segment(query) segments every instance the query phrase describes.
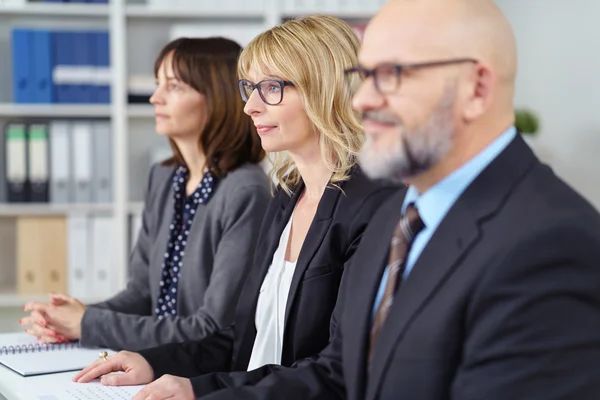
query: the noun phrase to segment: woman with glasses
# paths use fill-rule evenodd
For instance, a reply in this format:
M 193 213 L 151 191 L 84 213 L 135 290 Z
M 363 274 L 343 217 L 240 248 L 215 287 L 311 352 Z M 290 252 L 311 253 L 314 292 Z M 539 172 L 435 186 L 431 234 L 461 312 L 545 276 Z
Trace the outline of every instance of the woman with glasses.
M 141 230 L 130 258 L 131 277 L 125 289 L 106 301 L 87 306 L 72 297 L 61 294 L 51 294 L 51 304 L 31 303 L 25 307 L 33 313 L 21 322 L 31 327 L 27 331 L 48 343 L 78 340 L 85 346 L 100 346 L 115 349 L 138 350 L 162 344 L 204 338 L 231 325 L 243 283 L 252 265 L 252 256 L 264 214 L 270 199 L 269 180 L 259 164 L 265 155 L 251 118 L 244 114 L 236 83 L 237 60 L 242 48 L 235 42 L 222 38 L 180 38 L 166 45 L 156 59 L 154 69 L 157 85 L 151 100 L 156 115 L 155 132 L 169 140 L 173 153 L 172 157 L 153 166 L 150 171 L 145 198 Z
M 258 36 L 243 50 L 238 64 L 240 93 L 246 105 L 244 110 L 254 121 L 264 149 L 273 155 L 273 176 L 278 183 L 274 198 L 269 205 L 258 242 L 253 268 L 244 286 L 236 312 L 234 327 L 203 340 L 157 347 L 138 353 L 122 353 L 93 364 L 77 375 L 74 380 L 85 382 L 111 371 L 127 371 L 123 374 L 102 377 L 108 385 L 145 384 L 166 374 L 182 377 L 165 376 L 147 387 L 139 396 L 194 398 L 212 390 L 211 376 L 192 377 L 218 371 L 248 371 L 270 364 L 292 365 L 295 361 L 315 354 L 328 344 L 330 319 L 344 270 L 349 264 L 372 214 L 398 187 L 368 181 L 356 164 L 356 157 L 363 140 L 362 129 L 356 114 L 351 109 L 351 87 L 357 84 L 356 77 L 350 82 L 345 81 L 344 70 L 356 64 L 359 40 L 348 24 L 331 16 L 310 16 L 286 22 Z

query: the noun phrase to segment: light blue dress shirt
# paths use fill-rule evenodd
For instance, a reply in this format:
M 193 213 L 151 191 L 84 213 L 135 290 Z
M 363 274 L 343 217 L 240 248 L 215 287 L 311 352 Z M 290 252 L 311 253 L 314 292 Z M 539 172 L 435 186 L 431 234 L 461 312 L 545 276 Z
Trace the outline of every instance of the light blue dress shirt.
M 417 191 L 412 185 L 408 189 L 402 207 L 403 214 L 409 204 L 414 203 L 425 226 L 415 238 L 407 256 L 406 265 L 402 278 L 404 280 L 408 277 L 416 261 L 443 219 L 449 210 L 463 192 L 475 179 L 509 144 L 517 134 L 515 127 L 511 127 L 472 159 L 421 195 Z M 374 316 L 383 297 L 389 273 L 389 264 L 383 274 L 381 283 L 375 299 L 372 317 Z

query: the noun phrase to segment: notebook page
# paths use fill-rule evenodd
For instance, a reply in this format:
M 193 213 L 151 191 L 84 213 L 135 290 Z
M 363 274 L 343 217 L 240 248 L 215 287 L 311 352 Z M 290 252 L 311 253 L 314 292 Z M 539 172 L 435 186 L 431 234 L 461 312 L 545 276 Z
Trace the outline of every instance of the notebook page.
M 34 345 L 37 344 L 37 340 L 34 336 L 24 333 L 9 333 L 5 334 L 0 334 L 0 348 L 4 347 L 13 346 L 26 346 L 32 344 Z

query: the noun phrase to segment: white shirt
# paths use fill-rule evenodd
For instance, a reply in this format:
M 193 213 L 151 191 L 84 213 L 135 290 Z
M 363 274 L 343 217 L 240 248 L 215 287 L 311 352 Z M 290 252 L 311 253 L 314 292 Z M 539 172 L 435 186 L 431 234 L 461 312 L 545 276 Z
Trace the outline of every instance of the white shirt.
M 255 323 L 257 332 L 247 371 L 253 370 L 267 364 L 280 364 L 281 360 L 285 313 L 288 295 L 297 262 L 292 263 L 284 260 L 293 218 L 293 212 L 281 235 L 278 247 L 273 255 L 273 259 L 260 289 L 255 318 Z

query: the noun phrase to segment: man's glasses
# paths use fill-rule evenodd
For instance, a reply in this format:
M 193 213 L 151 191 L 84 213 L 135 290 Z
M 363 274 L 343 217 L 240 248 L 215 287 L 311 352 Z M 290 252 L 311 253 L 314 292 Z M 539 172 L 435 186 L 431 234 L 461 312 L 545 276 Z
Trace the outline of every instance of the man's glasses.
M 349 82 L 357 75 L 361 81 L 373 76 L 375 87 L 380 94 L 392 94 L 397 90 L 400 84 L 401 75 L 403 70 L 425 68 L 435 67 L 468 62 L 476 63 L 477 60 L 469 58 L 460 58 L 450 60 L 408 64 L 383 64 L 378 66 L 373 69 L 368 69 L 360 67 L 347 68 L 344 72 Z M 356 92 L 358 86 L 353 88 Z
M 277 105 L 281 103 L 283 99 L 283 94 L 285 86 L 294 86 L 293 82 L 272 79 L 264 80 L 254 84 L 250 81 L 242 78 L 238 83 L 241 96 L 244 102 L 247 102 L 254 90 L 258 89 L 259 95 L 264 102 L 269 105 Z

